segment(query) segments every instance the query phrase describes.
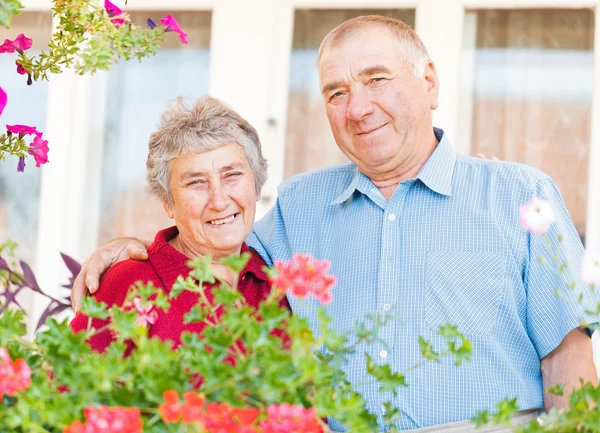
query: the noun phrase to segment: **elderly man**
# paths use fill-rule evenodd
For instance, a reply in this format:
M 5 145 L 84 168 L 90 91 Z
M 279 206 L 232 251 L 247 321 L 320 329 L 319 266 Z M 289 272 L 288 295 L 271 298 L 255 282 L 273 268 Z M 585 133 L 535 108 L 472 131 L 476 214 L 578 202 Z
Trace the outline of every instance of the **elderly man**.
M 443 341 L 437 334 L 440 325 L 448 322 L 456 325 L 473 343 L 473 360 L 457 368 L 449 359 L 418 368 L 408 375 L 409 387 L 400 392 L 396 405 L 403 411 L 398 427 L 408 430 L 440 425 L 432 431 L 459 428 L 480 409 L 493 409 L 496 401 L 515 396 L 522 411 L 564 405 L 565 401 L 543 393 L 545 388 L 565 382 L 569 391 L 580 379 L 596 381 L 590 336 L 579 328 L 581 309 L 572 293 L 586 289 L 577 274 L 583 249 L 562 200 L 551 179 L 539 171 L 523 165 L 458 156 L 441 130 L 432 127 L 432 111 L 437 108 L 439 85 L 435 67 L 418 35 L 403 22 L 375 15 L 348 20 L 329 33 L 321 44 L 318 60 L 321 88 L 330 125 L 337 144 L 352 163 L 321 169 L 289 179 L 280 186 L 276 205 L 255 227 L 247 242 L 268 262 L 302 252 L 329 259 L 339 281 L 332 304 L 327 307 L 337 329 L 346 330 L 367 312 L 393 310 L 403 318 L 380 329 L 383 343 L 366 346 L 347 365 L 349 378 L 366 398 L 371 411 L 383 417 L 382 403 L 388 399 L 365 374 L 365 353 L 401 372 L 420 361 L 419 335 L 438 345 Z M 575 280 L 576 290 L 567 290 L 554 268 L 537 260 L 552 254 L 541 238 L 530 235 L 519 226 L 518 207 L 535 195 L 553 203 L 558 219 L 548 234 L 555 255 L 569 262 L 565 280 Z M 87 262 L 75 288 L 75 297 L 82 297 L 86 286 L 95 291 L 99 273 L 111 264 L 128 256 L 127 251 L 143 247 L 132 240 L 116 240 L 99 250 Z M 303 308 L 296 311 L 315 323 L 315 310 Z M 331 419 L 332 430 L 343 428 Z M 563 296 L 554 295 L 558 287 Z

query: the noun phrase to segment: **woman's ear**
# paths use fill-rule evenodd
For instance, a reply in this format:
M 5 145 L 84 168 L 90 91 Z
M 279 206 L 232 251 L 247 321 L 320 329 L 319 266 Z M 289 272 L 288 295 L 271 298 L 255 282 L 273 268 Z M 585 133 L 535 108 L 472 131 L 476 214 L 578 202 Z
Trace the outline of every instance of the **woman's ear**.
M 174 217 L 174 213 L 171 206 L 165 201 L 163 199 L 162 204 L 164 209 L 167 215 L 170 219 L 173 219 Z

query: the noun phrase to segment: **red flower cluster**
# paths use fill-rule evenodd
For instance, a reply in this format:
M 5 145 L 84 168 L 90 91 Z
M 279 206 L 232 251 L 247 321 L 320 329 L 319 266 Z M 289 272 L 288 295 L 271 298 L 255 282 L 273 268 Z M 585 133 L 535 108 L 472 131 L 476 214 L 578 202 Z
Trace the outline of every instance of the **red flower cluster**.
M 255 425 L 261 412 L 256 408 L 242 408 L 232 407 L 224 403 L 216 403 L 212 402 L 205 405 L 205 398 L 198 393 L 190 392 L 185 394 L 183 403 L 180 402 L 177 392 L 170 390 L 162 394 L 165 401 L 158 409 L 162 419 L 166 423 L 182 422 L 187 425 L 197 423 L 201 425 L 203 431 L 214 433 L 278 433 L 282 432 L 291 433 L 322 433 L 323 431 L 314 409 L 306 409 L 302 407 L 285 403 L 280 405 L 271 405 L 267 410 L 268 418 Z
M 315 259 L 309 255 L 295 254 L 289 262 L 285 262 L 281 260 L 275 261 L 275 267 L 278 272 L 277 276 L 271 280 L 273 285 L 280 290 L 301 298 L 311 295 L 318 299 L 323 304 L 331 303 L 332 297 L 330 290 L 336 283 L 336 277 L 326 274 L 330 266 L 330 262 L 326 260 L 319 260 Z
M 114 433 L 142 433 L 143 422 L 140 417 L 140 413 L 138 408 L 113 407 L 101 406 L 97 408 L 88 408 L 84 409 L 85 423 L 78 421 L 74 421 L 71 425 L 64 428 L 62 433 L 103 433 L 107 432 Z
M 155 324 L 156 320 L 158 317 L 158 313 L 152 304 L 146 306 L 142 305 L 140 297 L 135 297 L 133 301 L 127 302 L 124 306 L 125 311 L 135 309 L 138 315 L 136 322 L 137 326 L 146 326 Z
M 16 393 L 24 391 L 31 385 L 31 370 L 25 361 L 21 358 L 20 358 L 13 362 L 6 348 L 0 348 L 0 402 L 3 398 L 3 395 L 14 396 Z
M 165 423 L 173 423 L 181 421 L 185 424 L 191 424 L 198 423 L 202 425 L 203 429 L 212 433 L 257 433 L 253 425 L 259 414 L 258 409 L 252 408 L 241 408 L 231 407 L 227 404 L 211 403 L 205 405 L 205 398 L 196 392 L 189 392 L 184 395 L 184 402 L 180 403 L 178 395 L 176 391 L 170 390 L 164 393 L 163 397 L 166 402 L 160 405 L 159 410 L 161 417 Z
M 307 409 L 297 405 L 291 405 L 284 403 L 280 405 L 271 405 L 267 410 L 268 419 L 260 422 L 259 427 L 262 433 L 277 433 L 281 432 L 292 433 L 322 433 L 323 431 L 318 419 L 314 408 Z

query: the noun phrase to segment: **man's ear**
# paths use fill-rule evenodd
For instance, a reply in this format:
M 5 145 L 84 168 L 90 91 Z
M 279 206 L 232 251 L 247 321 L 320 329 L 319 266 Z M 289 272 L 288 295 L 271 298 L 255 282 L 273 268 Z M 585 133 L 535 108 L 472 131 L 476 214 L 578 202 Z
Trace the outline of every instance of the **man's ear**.
M 427 91 L 431 110 L 437 109 L 439 105 L 438 99 L 439 93 L 439 81 L 435 66 L 431 58 L 426 65 L 424 77 L 427 83 Z

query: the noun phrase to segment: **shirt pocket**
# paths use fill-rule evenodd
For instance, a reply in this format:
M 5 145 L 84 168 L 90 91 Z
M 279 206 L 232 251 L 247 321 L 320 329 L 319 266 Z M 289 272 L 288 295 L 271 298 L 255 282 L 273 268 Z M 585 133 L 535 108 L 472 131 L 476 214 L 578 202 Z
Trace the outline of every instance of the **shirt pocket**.
M 481 336 L 489 334 L 495 325 L 505 290 L 506 274 L 506 256 L 496 253 L 448 250 L 435 250 L 428 253 L 427 262 L 425 304 L 425 320 L 428 326 L 437 331 L 439 327 L 447 323 L 458 326 L 459 332 Z

